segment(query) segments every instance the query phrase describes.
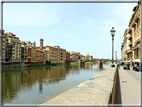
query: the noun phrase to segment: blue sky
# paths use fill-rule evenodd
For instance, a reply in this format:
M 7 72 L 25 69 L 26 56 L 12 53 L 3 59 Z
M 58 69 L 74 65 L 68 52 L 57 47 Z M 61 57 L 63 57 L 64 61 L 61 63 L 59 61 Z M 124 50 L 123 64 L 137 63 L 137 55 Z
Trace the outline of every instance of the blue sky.
M 40 38 L 44 38 L 44 46 L 49 45 L 51 46 L 58 45 L 62 48 L 66 49 L 68 51 L 72 51 L 79 52 L 84 55 L 88 53 L 95 58 L 112 58 L 112 38 L 110 34 L 110 30 L 113 26 L 116 30 L 116 34 L 114 38 L 114 54 L 117 50 L 117 56 L 119 60 L 121 57 L 121 45 L 123 41 L 123 37 L 124 31 L 128 28 L 128 24 L 132 13 L 133 7 L 137 5 L 137 3 L 3 3 L 3 29 L 7 32 L 11 32 L 15 34 L 23 41 L 30 41 L 32 42 L 36 41 L 36 46 L 40 46 Z

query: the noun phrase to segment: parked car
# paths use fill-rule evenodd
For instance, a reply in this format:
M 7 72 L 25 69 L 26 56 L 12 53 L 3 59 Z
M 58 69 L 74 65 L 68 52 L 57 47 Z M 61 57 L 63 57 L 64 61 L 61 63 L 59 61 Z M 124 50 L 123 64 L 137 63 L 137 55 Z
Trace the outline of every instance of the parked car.
M 124 63 L 123 69 L 127 69 L 130 70 L 130 65 L 128 68 L 126 63 L 125 65 Z
M 124 62 L 121 62 L 121 66 L 125 65 L 124 64 Z
M 133 70 L 139 71 L 139 65 L 134 65 L 133 68 Z

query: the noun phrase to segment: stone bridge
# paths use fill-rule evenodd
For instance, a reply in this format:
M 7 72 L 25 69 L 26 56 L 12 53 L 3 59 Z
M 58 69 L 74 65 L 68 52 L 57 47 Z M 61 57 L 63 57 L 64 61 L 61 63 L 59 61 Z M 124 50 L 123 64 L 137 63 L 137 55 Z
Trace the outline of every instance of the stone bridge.
M 70 64 L 72 62 L 79 62 L 80 65 L 84 65 L 85 62 L 98 62 L 98 66 L 99 68 L 103 68 L 103 63 L 107 62 L 108 61 L 110 60 L 98 59 L 91 59 L 93 60 L 85 59 L 77 59 L 75 60 L 67 60 L 66 59 L 65 64 Z

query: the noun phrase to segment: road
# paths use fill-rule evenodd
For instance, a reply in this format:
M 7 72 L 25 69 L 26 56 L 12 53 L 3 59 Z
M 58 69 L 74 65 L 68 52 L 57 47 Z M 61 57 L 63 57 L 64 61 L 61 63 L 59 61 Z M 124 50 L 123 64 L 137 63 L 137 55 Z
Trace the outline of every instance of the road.
M 127 106 L 130 105 L 136 105 L 134 106 L 140 105 L 140 97 L 141 93 L 140 95 L 141 88 L 140 90 L 141 86 L 140 88 L 141 82 L 140 83 L 141 77 L 141 72 L 139 71 L 133 71 L 132 68 L 129 70 L 124 70 L 122 65 L 119 70 L 118 77 L 119 75 L 119 83 L 117 83 L 118 87 L 117 85 L 116 95 L 117 99 L 116 97 L 116 104 L 122 104 L 122 106 L 127 105 Z

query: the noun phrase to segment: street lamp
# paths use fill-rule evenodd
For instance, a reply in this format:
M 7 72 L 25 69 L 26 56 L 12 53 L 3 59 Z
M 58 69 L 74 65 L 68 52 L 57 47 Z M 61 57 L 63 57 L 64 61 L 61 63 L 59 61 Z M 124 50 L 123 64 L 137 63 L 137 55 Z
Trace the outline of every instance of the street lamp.
M 112 38 L 112 63 L 111 67 L 115 67 L 114 63 L 113 62 L 113 48 L 114 44 L 113 41 L 114 43 L 114 38 L 116 30 L 115 31 L 113 26 L 111 30 L 110 30 Z

